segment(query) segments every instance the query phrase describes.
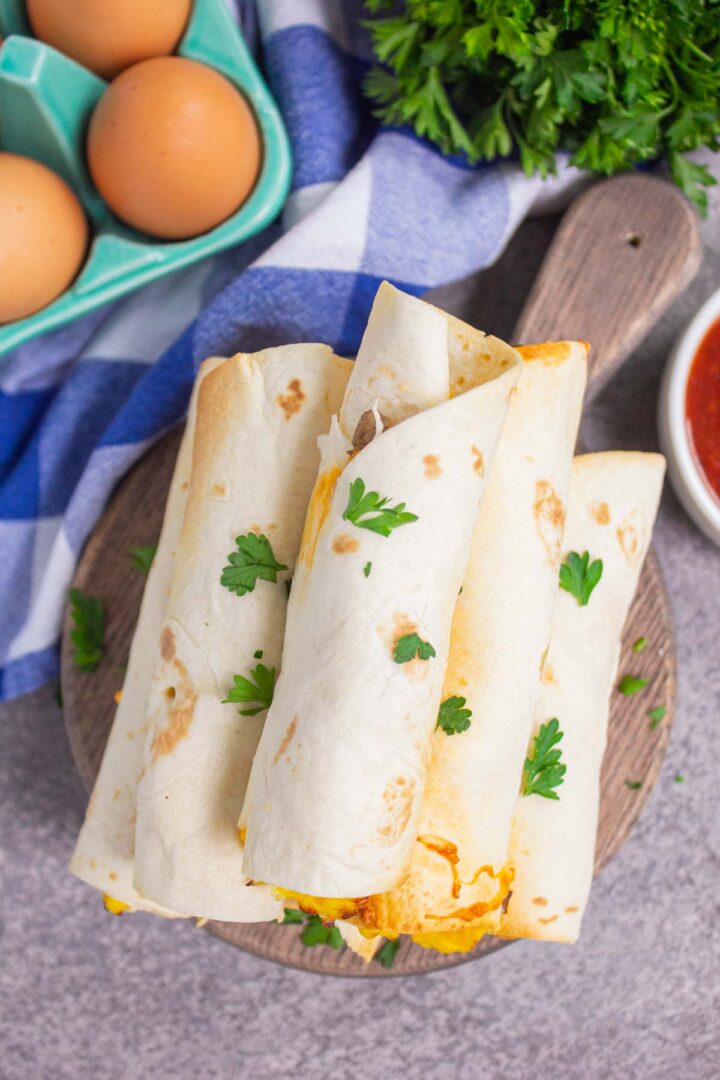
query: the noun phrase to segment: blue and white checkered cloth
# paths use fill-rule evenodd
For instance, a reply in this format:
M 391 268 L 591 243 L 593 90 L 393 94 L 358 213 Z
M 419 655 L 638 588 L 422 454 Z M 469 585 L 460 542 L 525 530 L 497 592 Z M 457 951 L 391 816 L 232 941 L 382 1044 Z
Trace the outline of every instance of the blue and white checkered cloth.
M 196 366 L 208 355 L 248 351 L 292 341 L 327 341 L 339 354 L 355 355 L 377 285 L 385 277 L 414 295 L 466 275 L 496 260 L 521 219 L 543 199 L 555 197 L 575 179 L 570 169 L 548 184 L 524 177 L 515 164 L 476 168 L 446 157 L 405 131 L 378 130 L 360 85 L 370 57 L 359 0 L 264 0 L 260 6 L 265 70 L 289 130 L 295 165 L 293 188 L 280 223 L 233 251 L 161 281 L 62 330 L 26 344 L 0 361 L 0 701 L 28 692 L 58 675 L 58 637 L 68 588 L 79 553 L 117 481 L 159 435 L 183 418 Z

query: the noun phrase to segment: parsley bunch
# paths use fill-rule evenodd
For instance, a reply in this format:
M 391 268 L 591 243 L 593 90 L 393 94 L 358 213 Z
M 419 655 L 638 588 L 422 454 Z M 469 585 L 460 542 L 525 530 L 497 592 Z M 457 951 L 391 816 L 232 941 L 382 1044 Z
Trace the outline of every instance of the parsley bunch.
M 718 149 L 720 132 L 720 11 L 717 0 L 405 0 L 400 13 L 394 0 L 365 0 L 371 14 L 391 13 L 368 23 L 378 64 L 368 75 L 365 89 L 376 106 L 376 115 L 387 125 L 411 125 L 419 135 L 434 141 L 445 154 L 464 153 L 471 162 L 506 157 L 516 149 L 526 174 L 555 172 L 555 151 L 569 150 L 573 165 L 608 176 L 667 153 L 673 179 L 704 213 L 707 207 L 706 187 L 716 182 L 706 167 L 690 161 L 684 154 L 703 146 Z

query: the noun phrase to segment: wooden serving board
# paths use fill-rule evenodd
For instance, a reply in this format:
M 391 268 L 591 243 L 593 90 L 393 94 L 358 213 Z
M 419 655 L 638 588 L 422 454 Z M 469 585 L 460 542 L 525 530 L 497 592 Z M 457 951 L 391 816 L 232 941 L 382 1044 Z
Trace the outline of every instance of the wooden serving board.
M 700 253 L 696 218 L 681 195 L 669 185 L 646 176 L 632 175 L 598 184 L 577 200 L 562 222 L 518 325 L 516 342 L 579 337 L 593 342 L 589 395 L 602 383 L 685 285 L 699 265 Z M 89 676 L 73 667 L 67 617 L 63 640 L 62 687 L 66 724 L 75 761 L 88 790 L 94 782 L 115 710 L 114 693 L 120 688 L 145 581 L 130 563 L 128 548 L 157 541 L 167 492 L 181 433 L 177 430 L 163 438 L 122 481 L 88 543 L 75 576 L 74 585 L 105 602 L 107 624 L 105 658 L 97 671 Z M 602 776 L 601 808 L 595 870 L 599 872 L 621 846 L 647 800 L 658 775 L 669 738 L 675 694 L 675 650 L 671 613 L 657 560 L 651 550 L 624 633 L 621 669 L 650 679 L 648 691 L 635 697 L 613 696 L 607 749 Z M 297 925 L 209 923 L 210 932 L 256 955 L 308 971 L 340 975 L 379 976 L 422 973 L 448 967 L 488 954 L 502 943 L 486 938 L 468 955 L 442 955 L 402 941 L 391 973 L 374 962 L 367 966 L 347 949 L 302 946 Z M 654 732 L 649 729 L 647 709 L 663 704 L 668 714 Z M 632 654 L 630 644 L 643 635 L 650 643 L 641 655 Z M 625 780 L 640 781 L 643 787 L 631 790 Z

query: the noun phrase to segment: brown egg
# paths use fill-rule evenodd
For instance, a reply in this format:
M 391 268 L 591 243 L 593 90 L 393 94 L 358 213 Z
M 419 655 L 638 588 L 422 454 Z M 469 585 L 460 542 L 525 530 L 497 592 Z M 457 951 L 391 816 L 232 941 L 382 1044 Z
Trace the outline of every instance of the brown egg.
M 140 231 L 165 239 L 188 238 L 208 231 L 233 214 L 247 198 L 256 181 L 261 161 L 261 142 L 254 116 L 243 95 L 226 79 L 211 67 L 184 58 L 172 57 L 145 61 L 123 72 L 104 93 L 91 116 L 86 149 L 90 171 L 99 192 L 118 217 Z
M 50 169 L 31 159 L 0 151 L 0 324 L 23 318 L 44 307 L 57 297 L 70 285 L 82 265 L 88 241 L 88 224 L 80 203 L 66 183 Z
M 174 51 L 184 31 L 191 8 L 191 0 L 27 0 L 27 10 L 34 35 L 109 80 L 126 68 L 144 59 L 168 55 Z

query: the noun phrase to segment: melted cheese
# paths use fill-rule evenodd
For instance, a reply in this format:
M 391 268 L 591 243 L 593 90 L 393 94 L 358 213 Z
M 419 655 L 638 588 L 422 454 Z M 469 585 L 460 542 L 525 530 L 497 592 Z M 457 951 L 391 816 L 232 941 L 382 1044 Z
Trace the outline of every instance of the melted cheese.
M 114 916 L 120 916 L 126 912 L 135 910 L 130 905 L 114 898 L 107 894 L 103 894 L 103 903 L 107 911 Z

